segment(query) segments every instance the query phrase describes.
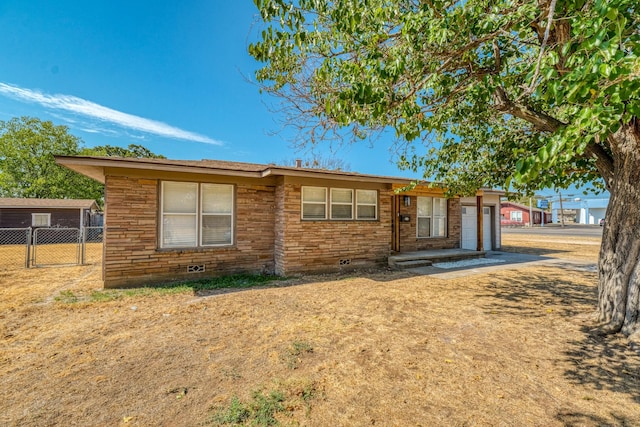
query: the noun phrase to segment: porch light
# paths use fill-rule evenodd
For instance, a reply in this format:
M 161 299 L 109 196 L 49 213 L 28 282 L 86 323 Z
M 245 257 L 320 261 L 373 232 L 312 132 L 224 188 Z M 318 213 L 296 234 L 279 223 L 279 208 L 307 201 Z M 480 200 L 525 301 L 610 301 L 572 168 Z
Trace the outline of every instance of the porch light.
M 404 206 L 409 207 L 411 203 L 411 199 L 410 196 L 405 195 L 403 198 L 404 202 Z

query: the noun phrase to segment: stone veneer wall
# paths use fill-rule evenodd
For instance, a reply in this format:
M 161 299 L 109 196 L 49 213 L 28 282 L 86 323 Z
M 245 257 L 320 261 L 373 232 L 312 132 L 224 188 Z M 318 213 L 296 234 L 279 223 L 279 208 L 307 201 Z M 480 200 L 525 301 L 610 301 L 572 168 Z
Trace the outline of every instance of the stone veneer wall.
M 235 245 L 229 247 L 182 249 L 158 249 L 158 224 L 159 180 L 110 176 L 106 176 L 106 221 L 103 279 L 105 288 L 158 283 L 175 280 L 196 279 L 210 276 L 243 272 L 274 272 L 275 186 L 240 184 L 236 185 L 235 200 L 236 204 L 235 219 Z M 205 272 L 187 273 L 188 265 L 205 265 Z
M 411 205 L 407 207 L 401 204 L 400 211 L 400 215 L 410 215 L 411 222 L 400 222 L 400 252 L 406 252 L 435 249 L 446 249 L 459 248 L 461 241 L 461 207 L 459 198 L 449 199 L 447 205 L 448 209 L 447 224 L 447 237 L 439 238 L 417 238 L 417 200 L 415 196 L 411 196 Z
M 284 275 L 285 273 L 285 224 L 286 220 L 285 209 L 285 192 L 284 179 L 281 177 L 275 191 L 275 231 L 274 254 L 275 274 Z
M 378 219 L 374 221 L 350 220 L 301 220 L 301 185 L 296 183 L 283 183 L 276 192 L 278 202 L 282 207 L 276 216 L 281 228 L 277 228 L 276 259 L 276 273 L 283 275 L 304 272 L 328 272 L 354 269 L 385 264 L 389 255 L 391 238 L 391 190 L 379 190 Z M 359 188 L 356 184 L 352 188 Z

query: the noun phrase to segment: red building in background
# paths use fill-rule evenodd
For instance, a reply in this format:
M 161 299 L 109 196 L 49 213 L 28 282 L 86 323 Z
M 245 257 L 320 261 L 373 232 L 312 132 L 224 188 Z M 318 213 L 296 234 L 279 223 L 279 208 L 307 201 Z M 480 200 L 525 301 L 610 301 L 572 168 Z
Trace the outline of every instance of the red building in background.
M 520 204 L 508 201 L 502 201 L 500 210 L 501 216 L 501 226 L 520 226 L 531 225 L 530 216 L 532 213 L 533 217 L 533 225 L 540 225 L 544 217 L 544 224 L 552 223 L 552 216 L 550 212 L 545 212 L 541 209 Z

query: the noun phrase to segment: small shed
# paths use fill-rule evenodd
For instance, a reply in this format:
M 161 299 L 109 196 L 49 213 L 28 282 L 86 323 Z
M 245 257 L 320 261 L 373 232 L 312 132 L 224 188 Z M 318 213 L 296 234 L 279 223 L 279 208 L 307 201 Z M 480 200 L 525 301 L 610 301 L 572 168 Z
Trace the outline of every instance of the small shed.
M 0 198 L 0 228 L 55 227 L 82 228 L 86 226 L 101 225 L 101 215 L 99 215 L 99 207 L 95 200 L 85 199 L 49 199 L 27 198 Z

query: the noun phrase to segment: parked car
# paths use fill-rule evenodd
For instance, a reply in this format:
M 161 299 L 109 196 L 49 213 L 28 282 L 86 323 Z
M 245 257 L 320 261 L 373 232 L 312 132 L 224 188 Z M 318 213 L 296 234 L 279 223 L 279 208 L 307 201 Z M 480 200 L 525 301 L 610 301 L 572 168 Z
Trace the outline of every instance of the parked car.
M 603 218 L 599 220 L 599 225 L 602 226 L 603 226 L 605 222 L 605 218 L 604 220 Z

